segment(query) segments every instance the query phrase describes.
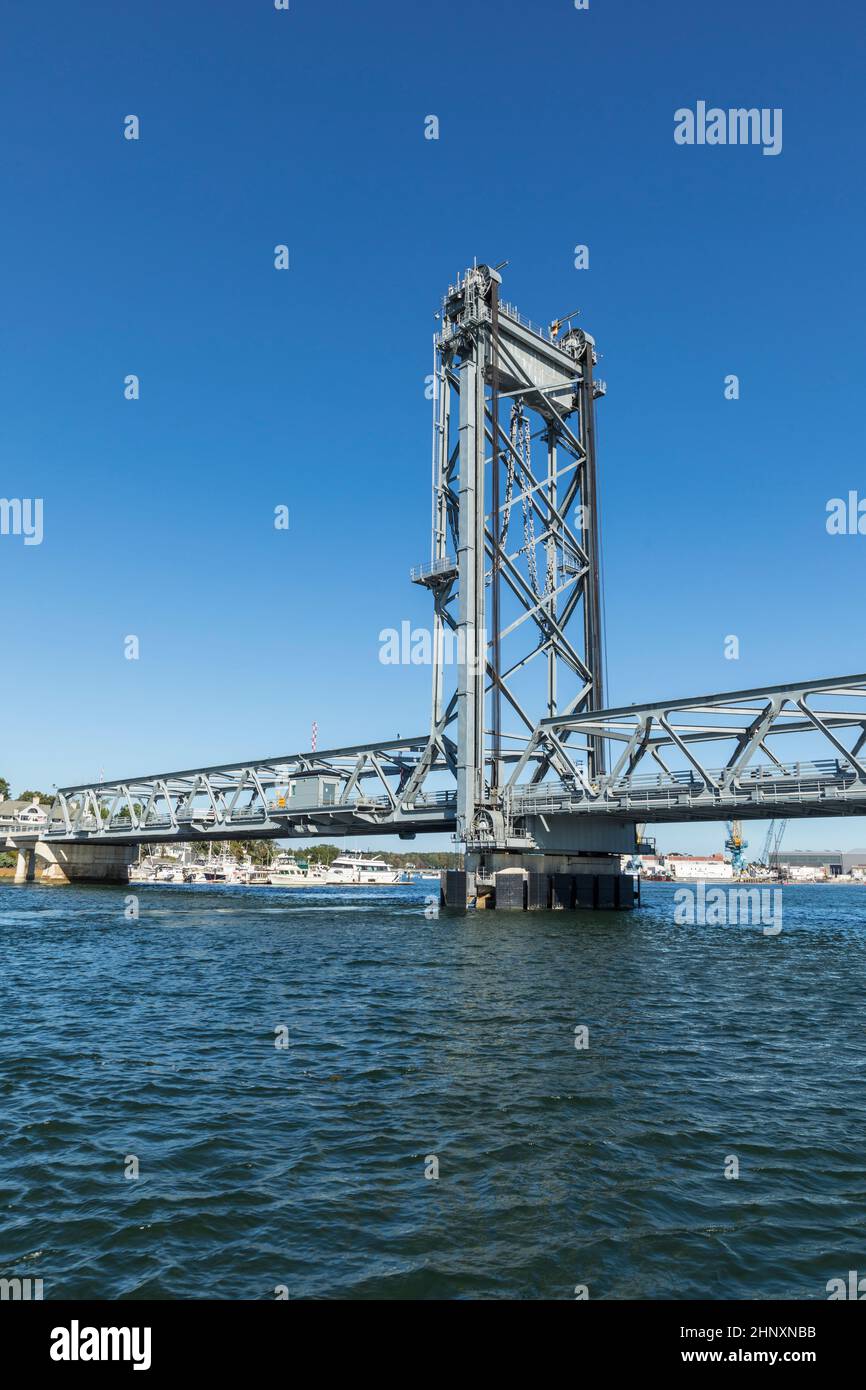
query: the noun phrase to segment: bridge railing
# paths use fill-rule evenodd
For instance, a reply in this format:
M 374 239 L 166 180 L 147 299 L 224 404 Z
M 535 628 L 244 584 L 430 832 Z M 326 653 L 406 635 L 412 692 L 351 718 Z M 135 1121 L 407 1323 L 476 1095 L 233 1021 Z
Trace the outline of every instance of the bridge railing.
M 457 562 L 453 557 L 445 556 L 432 561 L 412 567 L 410 571 L 410 580 L 414 583 L 422 583 L 428 579 L 456 572 Z
M 603 779 L 587 787 L 557 783 L 518 788 L 509 793 L 509 804 L 522 810 L 551 809 L 566 802 L 583 805 L 628 799 L 633 803 L 654 799 L 659 793 L 679 797 L 736 797 L 786 794 L 798 787 L 803 793 L 835 787 L 841 790 L 858 785 L 866 797 L 866 783 L 836 761 L 820 760 L 811 763 L 801 762 L 781 766 L 767 765 L 753 770 L 723 787 L 719 785 L 725 769 L 711 769 L 708 774 L 715 784 L 692 773 L 678 772 L 668 776 L 662 773 L 612 781 Z

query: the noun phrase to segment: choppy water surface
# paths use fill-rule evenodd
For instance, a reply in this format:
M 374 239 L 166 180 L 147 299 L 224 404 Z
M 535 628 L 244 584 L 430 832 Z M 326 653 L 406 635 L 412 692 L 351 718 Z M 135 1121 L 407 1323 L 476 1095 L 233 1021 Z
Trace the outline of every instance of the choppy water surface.
M 783 932 L 769 937 L 756 927 L 677 927 L 670 886 L 644 887 L 644 909 L 632 914 L 479 914 L 424 918 L 425 886 L 374 890 L 295 890 L 194 887 L 76 888 L 0 886 L 0 1275 L 43 1277 L 45 1297 L 271 1298 L 280 1284 L 294 1297 L 571 1297 L 585 1283 L 592 1298 L 826 1298 L 826 1280 L 866 1266 L 866 1187 L 863 1140 L 866 888 L 785 888 Z M 140 898 L 140 920 L 123 918 L 128 891 Z M 575 1029 L 589 1026 L 589 1049 L 575 1049 Z M 740 1179 L 723 1176 L 729 1155 L 739 1158 Z M 129 1154 L 141 1165 L 137 1181 L 123 1176 Z M 439 1160 L 439 1180 L 424 1178 L 430 1154 Z M 284 1024 L 290 1045 L 274 1047 Z

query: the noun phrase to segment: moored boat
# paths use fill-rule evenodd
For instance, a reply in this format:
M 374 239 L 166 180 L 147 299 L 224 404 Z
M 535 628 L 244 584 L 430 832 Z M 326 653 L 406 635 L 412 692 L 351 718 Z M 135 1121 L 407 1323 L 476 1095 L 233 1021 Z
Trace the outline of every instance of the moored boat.
M 329 866 L 326 877 L 327 885 L 361 885 L 366 886 L 375 884 L 392 885 L 401 881 L 401 870 L 393 869 L 377 856 L 369 856 L 359 853 L 347 852 L 338 856 Z
M 325 880 L 324 870 L 319 864 L 299 862 L 292 853 L 284 853 L 279 855 L 269 869 L 270 882 L 273 886 L 290 887 L 308 887 L 322 884 Z

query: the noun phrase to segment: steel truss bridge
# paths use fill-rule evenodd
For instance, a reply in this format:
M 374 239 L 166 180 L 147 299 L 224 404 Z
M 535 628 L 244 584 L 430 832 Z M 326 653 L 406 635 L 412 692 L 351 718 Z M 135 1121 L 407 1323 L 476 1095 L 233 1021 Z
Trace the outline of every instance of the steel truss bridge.
M 510 754 L 511 772 L 502 795 L 507 838 L 526 839 L 526 818 L 586 815 L 643 823 L 671 821 L 845 816 L 866 814 L 866 674 L 638 705 L 541 721 L 520 755 Z M 446 746 L 434 762 L 427 735 L 369 745 L 64 788 L 57 792 L 48 827 L 16 829 L 15 840 L 130 842 L 389 833 L 400 835 L 454 831 L 457 825 L 453 751 Z M 601 740 L 610 771 L 595 778 L 588 773 L 588 753 Z M 452 785 L 435 789 L 431 783 L 444 776 Z
M 866 674 L 611 708 L 604 704 L 600 513 L 594 411 L 606 388 L 594 378 L 595 340 L 566 317 L 540 329 L 499 297 L 500 271 L 475 264 L 444 295 L 434 343 L 431 560 L 413 569 L 411 580 L 428 591 L 433 606 L 431 717 L 426 731 L 415 737 L 60 788 L 46 824 L 5 826 L 11 843 L 112 844 L 268 837 L 451 833 L 472 853 L 619 853 L 629 826 L 653 822 L 866 814 Z

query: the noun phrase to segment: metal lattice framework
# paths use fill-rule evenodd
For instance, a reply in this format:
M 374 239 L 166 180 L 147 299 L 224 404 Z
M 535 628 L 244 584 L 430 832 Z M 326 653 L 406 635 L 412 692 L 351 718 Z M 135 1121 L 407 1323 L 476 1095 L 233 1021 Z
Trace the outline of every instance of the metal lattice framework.
M 505 771 L 526 747 L 540 715 L 595 710 L 603 704 L 599 540 L 593 400 L 605 389 L 593 380 L 594 342 L 564 319 L 544 330 L 524 320 L 514 307 L 500 301 L 498 271 L 476 265 L 448 289 L 435 342 L 433 465 L 433 530 L 431 564 L 413 572 L 413 579 L 430 587 L 434 600 L 432 747 L 442 752 L 447 733 L 456 722 L 458 832 L 470 847 L 478 831 L 500 817 Z M 447 639 L 456 638 L 456 686 L 446 700 Z M 597 742 L 588 750 L 594 773 L 603 771 L 603 746 Z M 515 725 L 513 733 L 502 730 L 503 708 Z
M 866 800 L 866 674 L 616 708 L 594 714 L 551 718 L 540 723 L 511 776 L 506 795 L 510 821 L 529 814 L 587 813 L 643 821 L 821 816 L 864 814 Z M 609 774 L 592 777 L 588 750 L 598 738 L 609 748 Z M 550 769 L 545 782 L 534 780 L 541 765 Z
M 47 840 L 97 840 L 104 842 L 255 838 L 326 833 L 336 835 L 377 833 L 382 830 L 401 835 L 454 829 L 454 787 L 434 790 L 411 790 L 419 767 L 428 752 L 427 735 L 318 753 L 301 753 L 252 762 L 133 777 L 110 783 L 87 784 L 58 790 L 46 831 L 20 831 Z

